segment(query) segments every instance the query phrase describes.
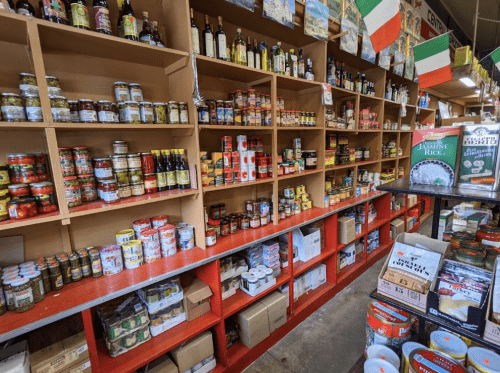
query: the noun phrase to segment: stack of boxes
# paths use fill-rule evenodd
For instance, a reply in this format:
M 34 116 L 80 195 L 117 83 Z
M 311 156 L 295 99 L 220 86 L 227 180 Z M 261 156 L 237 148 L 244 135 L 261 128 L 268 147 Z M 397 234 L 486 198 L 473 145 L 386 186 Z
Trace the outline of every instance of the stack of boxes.
M 280 266 L 280 252 L 279 254 L 280 247 L 279 243 L 274 241 L 268 241 L 262 244 L 263 254 L 263 264 L 267 267 L 272 269 L 274 277 L 281 273 Z
M 314 290 L 325 283 L 326 283 L 326 264 L 319 264 L 319 265 L 301 275 L 294 279 L 294 301 L 296 301 L 303 295 L 309 291 Z M 280 288 L 280 292 L 285 296 L 287 301 L 286 304 L 289 304 L 289 287 L 287 283 Z

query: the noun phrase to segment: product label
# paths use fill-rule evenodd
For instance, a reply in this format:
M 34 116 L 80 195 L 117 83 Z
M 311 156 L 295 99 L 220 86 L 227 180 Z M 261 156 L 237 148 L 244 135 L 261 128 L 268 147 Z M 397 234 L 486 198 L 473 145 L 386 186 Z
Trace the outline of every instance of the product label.
M 81 268 L 79 267 L 77 268 L 71 269 L 71 276 L 74 281 L 79 279 L 82 275 Z
M 237 52 L 240 58 L 240 61 L 241 63 L 246 65 L 247 62 L 246 57 L 246 50 L 245 46 L 241 45 L 238 45 L 237 48 Z
M 0 216 L 7 216 L 8 214 L 7 200 L 5 199 L 0 201 Z
M 219 58 L 222 59 L 227 59 L 226 51 L 227 51 L 226 35 L 224 34 L 219 34 L 218 37 L 218 50 Z
M 52 108 L 51 110 L 53 118 L 55 122 L 70 122 L 71 120 L 70 109 L 68 108 Z
M 233 109 L 231 108 L 225 108 L 224 111 L 224 121 L 227 123 L 232 123 L 234 119 L 233 116 Z
M 156 44 L 154 40 L 152 35 L 145 35 L 141 37 L 140 37 L 139 41 L 146 44 L 154 46 L 156 46 Z
M 110 33 L 112 32 L 111 28 L 111 24 L 109 16 L 109 9 L 105 8 L 106 7 L 95 6 L 94 9 L 96 25 L 96 31 L 102 30 L 107 32 Z
M 157 188 L 157 183 L 156 178 L 151 180 L 146 180 L 144 181 L 144 185 L 145 189 L 152 189 Z
M 17 14 L 23 15 L 26 16 L 30 16 L 30 14 L 28 10 L 22 8 L 18 8 L 20 9 L 17 9 Z
M 177 170 L 177 176 L 178 184 L 181 185 L 187 185 L 190 183 L 189 172 L 188 170 Z
M 79 113 L 79 115 L 81 122 L 96 122 L 97 120 L 97 115 L 96 111 L 92 110 L 80 110 Z
M 130 91 L 131 100 L 139 102 L 144 101 L 142 89 L 138 88 L 131 88 Z
M 181 110 L 180 113 L 180 123 L 183 124 L 187 124 L 188 122 L 188 112 L 185 110 Z
M 86 6 L 82 4 L 76 3 L 72 3 L 71 6 L 72 18 L 73 22 L 73 26 L 80 26 L 90 28 L 89 18 L 88 14 L 88 10 Z
M 141 121 L 144 123 L 152 123 L 154 122 L 154 118 L 153 109 L 151 108 L 144 107 L 140 109 L 141 117 Z
M 95 172 L 95 176 L 100 179 L 103 178 L 108 178 L 113 176 L 113 173 L 112 168 L 97 168 L 93 171 Z
M 90 266 L 88 265 L 82 265 L 81 268 L 82 275 L 86 276 L 86 275 L 90 274 Z
M 139 108 L 135 107 L 126 107 L 124 110 L 124 122 L 129 123 L 139 122 L 140 120 L 140 115 Z
M 252 50 L 248 50 L 250 51 L 247 51 L 247 61 L 248 67 L 250 67 L 254 68 L 255 66 L 254 60 L 255 60 L 254 56 L 254 52 Z
M 47 87 L 49 94 L 58 95 L 60 95 L 62 91 L 61 92 L 61 88 L 57 87 L 53 87 L 49 86 Z
M 130 97 L 128 88 L 118 87 L 116 88 L 115 89 L 115 96 L 117 100 L 117 101 L 121 102 L 122 101 L 126 101 L 130 100 Z
M 306 166 L 316 166 L 317 164 L 317 158 L 306 158 Z
M 483 238 L 482 243 L 486 245 L 493 246 L 500 248 L 500 241 L 492 241 L 484 239 Z
M 65 193 L 66 199 L 68 204 L 76 202 L 79 202 L 81 199 L 80 189 L 79 186 L 66 186 L 65 189 Z
M 104 201 L 109 203 L 110 202 L 117 201 L 119 198 L 118 191 L 106 191 L 102 192 L 102 197 L 101 197 Z
M 175 109 L 170 109 L 169 116 L 169 123 L 173 123 L 173 124 L 179 121 L 179 114 L 178 109 L 177 109 L 173 108 Z
M 220 123 L 224 122 L 224 117 L 225 109 L 222 107 L 218 107 L 217 110 L 217 122 Z
M 274 65 L 274 72 L 276 73 L 280 73 L 280 72 L 285 70 L 283 65 L 283 69 L 281 69 L 281 56 L 279 55 L 273 57 Z
M 26 120 L 25 112 L 23 107 L 13 106 L 1 106 L 1 109 L 4 119 L 11 120 Z
M 68 21 L 67 17 L 66 16 L 66 11 L 64 3 L 64 1 L 60 0 L 43 0 L 44 9 L 47 16 L 56 17 L 62 18 L 63 20 Z
M 38 86 L 26 84 L 21 84 L 20 83 L 19 88 L 23 93 L 39 93 L 39 89 Z
M 208 33 L 207 33 L 204 35 L 205 39 L 205 55 L 208 57 L 214 58 L 215 56 L 212 54 L 214 53 L 213 38 L 212 34 Z
M 42 109 L 39 107 L 26 107 L 26 112 L 28 121 L 34 121 L 43 120 L 43 118 Z
M 199 35 L 198 29 L 197 29 L 193 27 L 191 29 L 192 36 L 193 52 L 197 53 L 195 54 L 200 54 L 200 50 Z
M 10 182 L 9 175 L 8 171 L 4 170 L 6 171 L 0 171 L 0 185 L 2 185 L 9 184 Z
M 167 177 L 166 172 L 161 172 L 163 173 L 156 173 L 156 183 L 159 188 L 163 188 L 167 186 Z
M 18 308 L 26 306 L 32 304 L 34 301 L 31 286 L 30 288 L 14 293 L 14 304 L 16 308 Z
M 73 123 L 79 123 L 80 121 L 80 119 L 78 111 L 70 111 L 70 116 L 72 124 Z
M 137 24 L 136 18 L 130 15 L 125 15 L 122 17 L 122 21 L 124 36 L 129 36 L 138 37 Z
M 111 122 L 111 123 L 115 122 L 115 113 L 110 111 L 99 111 L 98 114 L 99 122 L 105 123 L 107 122 Z
M 261 58 L 259 54 L 256 54 L 255 57 L 255 68 L 260 69 L 261 69 Z
M 305 74 L 305 66 L 303 62 L 302 62 L 298 64 L 298 72 L 300 76 L 306 75 Z
M 168 171 L 167 173 L 166 171 L 167 185 L 169 186 L 173 186 L 177 185 L 177 178 L 176 171 Z

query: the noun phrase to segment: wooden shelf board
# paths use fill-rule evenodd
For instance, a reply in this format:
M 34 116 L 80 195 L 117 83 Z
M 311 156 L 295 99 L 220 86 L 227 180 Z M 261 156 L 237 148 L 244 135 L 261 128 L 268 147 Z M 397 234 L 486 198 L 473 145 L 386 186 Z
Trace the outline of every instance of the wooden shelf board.
M 335 99 L 339 99 L 345 97 L 356 97 L 360 94 L 343 88 L 337 87 L 332 86 L 332 97 Z
M 343 169 L 348 168 L 353 168 L 356 166 L 361 166 L 365 165 L 374 164 L 380 162 L 380 160 L 370 160 L 368 161 L 361 161 L 343 165 L 326 166 L 325 169 L 326 171 Z
M 292 174 L 284 175 L 278 177 L 278 180 L 282 180 L 294 178 L 307 175 L 315 174 L 319 173 L 323 171 L 323 169 L 319 168 L 318 169 L 312 170 L 308 170 L 301 172 L 296 172 Z
M 188 124 L 184 125 L 180 124 L 134 124 L 112 123 L 107 124 L 105 123 L 57 123 L 53 122 L 49 126 L 57 129 L 78 131 L 79 130 L 138 130 L 159 129 L 163 130 L 174 129 L 192 129 L 196 128 L 194 124 Z
M 363 129 L 346 129 L 330 128 L 326 128 L 326 131 L 329 132 L 339 132 L 358 133 L 370 133 L 381 132 L 381 130 L 375 130 L 367 129 L 369 130 Z
M 297 91 L 301 91 L 307 89 L 313 88 L 317 88 L 319 93 L 321 90 L 321 83 L 319 82 L 306 80 L 306 79 L 292 77 L 278 74 L 274 74 L 277 78 L 277 89 L 283 89 Z
M 42 129 L 50 126 L 47 122 L 10 122 L 0 121 L 0 130 L 4 129 L 13 130 L 17 130 L 38 129 Z
M 0 222 L 0 231 L 5 230 L 18 228 L 32 225 L 36 225 L 61 220 L 65 217 L 58 211 L 50 213 L 46 214 L 40 214 L 34 217 L 30 218 L 17 220 L 11 219 Z
M 219 60 L 201 55 L 197 55 L 197 64 L 198 74 L 223 79 L 248 83 L 254 82 L 262 79 L 269 78 L 266 85 L 270 85 L 272 79 L 273 73 L 249 67 L 236 64 L 231 62 Z
M 184 59 L 180 67 L 187 66 L 189 53 L 166 48 L 162 48 L 148 45 L 144 43 L 136 42 L 110 35 L 79 29 L 73 27 L 40 20 L 36 20 L 38 24 L 41 45 L 42 49 L 46 49 L 72 53 L 145 65 L 166 68 Z
M 251 186 L 260 184 L 271 183 L 274 181 L 274 178 L 269 177 L 269 178 L 262 179 L 258 179 L 254 181 L 227 185 L 215 186 L 203 187 L 203 193 L 228 189 L 243 187 Z
M 397 108 L 395 107 L 399 108 L 401 105 L 402 104 L 391 100 L 385 99 L 384 100 L 384 105 L 388 107 L 392 107 Z M 409 108 L 414 109 L 416 105 L 406 104 L 406 107 Z
M 367 98 L 365 99 L 371 99 L 380 101 L 384 101 L 384 98 L 377 97 L 372 95 L 367 95 L 360 93 L 358 93 L 361 99 Z
M 335 287 L 335 285 L 327 282 L 317 288 L 313 290 L 311 290 L 304 294 L 300 297 L 298 299 L 294 304 L 294 313 L 299 314 L 303 311 L 310 305 L 316 301 L 316 300 Z
M 304 131 L 302 130 L 311 131 L 321 131 L 325 128 L 323 127 L 277 127 L 278 131 L 282 130 L 285 131 Z
M 27 22 L 31 21 L 31 18 L 29 17 L 5 11 L 0 11 L 0 41 L 18 44 L 28 45 Z
M 231 131 L 235 130 L 242 131 L 271 131 L 275 128 L 271 126 L 236 126 L 216 125 L 200 125 L 198 126 L 199 130 L 218 130 Z
M 436 111 L 435 109 L 428 108 L 424 108 L 418 107 L 418 108 L 422 113 L 422 111 L 432 113 Z M 480 104 L 477 105 L 480 106 Z
M 295 263 L 293 263 L 293 277 L 295 278 L 306 271 L 312 268 L 313 268 L 334 254 L 335 250 L 327 250 L 325 249 L 321 251 L 321 254 L 313 258 L 306 262 L 299 261 Z
M 198 189 L 190 189 L 186 190 L 176 189 L 175 190 L 159 192 L 151 194 L 147 194 L 140 196 L 123 199 L 115 203 L 108 204 L 101 200 L 88 203 L 83 203 L 81 206 L 70 208 L 68 217 L 71 218 L 98 213 L 136 206 L 151 203 L 194 195 L 198 193 Z

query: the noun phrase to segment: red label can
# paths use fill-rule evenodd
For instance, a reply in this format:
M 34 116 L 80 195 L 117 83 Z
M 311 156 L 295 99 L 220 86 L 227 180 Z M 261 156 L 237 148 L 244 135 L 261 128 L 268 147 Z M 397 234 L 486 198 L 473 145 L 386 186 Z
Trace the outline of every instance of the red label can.
M 165 215 L 159 215 L 151 218 L 151 222 L 152 226 L 153 229 L 157 229 L 166 225 L 167 225 L 167 223 L 168 217 Z
M 221 147 L 223 152 L 232 152 L 232 136 L 223 136 L 221 139 Z
M 232 153 L 230 152 L 223 152 L 223 168 L 228 168 L 232 167 Z
M 232 163 L 232 167 L 239 167 L 240 165 L 240 153 L 238 152 L 232 152 L 231 155 Z
M 226 185 L 231 184 L 233 184 L 233 169 L 231 168 L 224 168 L 223 172 L 224 182 Z
M 240 183 L 242 181 L 241 176 L 241 172 L 240 167 L 233 167 L 232 171 L 233 175 L 233 182 L 236 183 Z

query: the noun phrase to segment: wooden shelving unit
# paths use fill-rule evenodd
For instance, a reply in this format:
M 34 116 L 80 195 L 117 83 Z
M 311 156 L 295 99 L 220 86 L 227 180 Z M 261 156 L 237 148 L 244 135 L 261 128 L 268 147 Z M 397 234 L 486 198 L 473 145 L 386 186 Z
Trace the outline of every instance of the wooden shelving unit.
M 195 227 L 196 248 L 108 278 L 90 279 L 67 285 L 59 292 L 49 294 L 42 304 L 26 314 L 7 313 L 1 317 L 0 340 L 4 341 L 76 313 L 81 313 L 89 343 L 93 372 L 130 372 L 204 331 L 212 328 L 218 348 L 216 372 L 240 371 L 247 365 L 388 252 L 392 243 L 389 239 L 390 223 L 389 194 L 375 192 L 329 207 L 324 206 L 324 182 L 327 175 L 334 174 L 337 181 L 353 168 L 356 181 L 358 168 L 381 173 L 385 167 L 410 169 L 409 154 L 389 159 L 380 159 L 381 143 L 392 137 L 404 150 L 411 142 L 411 132 L 401 131 L 401 123 L 415 124 L 417 86 L 356 57 L 341 52 L 335 42 L 323 43 L 303 34 L 304 3 L 297 1 L 296 24 L 294 31 L 261 17 L 262 0 L 256 0 L 257 11 L 252 13 L 221 0 L 145 0 L 133 4 L 136 15 L 146 10 L 157 21 L 167 47 L 163 49 L 102 34 L 0 11 L 0 52 L 2 56 L 0 92 L 18 92 L 18 72 L 31 72 L 37 76 L 44 117 L 43 123 L 0 123 L 2 151 L 0 161 L 10 152 L 43 152 L 48 154 L 51 177 L 55 187 L 59 208 L 58 212 L 26 220 L 0 222 L 0 237 L 24 235 L 24 259 L 29 260 L 91 246 L 100 247 L 115 243 L 115 232 L 131 227 L 134 220 L 161 214 L 167 214 L 170 222 L 187 222 Z M 293 288 L 293 279 L 322 262 L 327 265 L 327 283 L 294 301 L 292 295 L 288 311 L 288 323 L 250 351 L 240 343 L 226 350 L 224 320 L 258 299 L 241 294 L 222 302 L 219 275 L 219 259 L 242 250 L 250 244 L 271 239 L 299 227 L 325 219 L 326 243 L 321 255 L 306 263 L 297 263 L 282 272 L 274 289 L 287 283 Z M 197 111 L 191 100 L 193 78 L 190 63 L 191 41 L 189 7 L 194 8 L 195 22 L 201 27 L 203 14 L 209 14 L 212 24 L 220 14 L 224 19 L 224 29 L 230 43 L 238 26 L 244 35 L 274 45 L 280 40 L 285 50 L 302 48 L 305 57 L 313 60 L 316 82 L 279 75 L 197 55 L 200 90 L 207 99 L 227 99 L 230 91 L 250 88 L 271 95 L 272 127 L 216 126 L 198 124 Z M 96 202 L 68 209 L 58 155 L 58 147 L 90 146 L 93 158 L 111 154 L 114 140 L 126 140 L 132 153 L 167 148 L 186 148 L 188 162 L 196 167 L 196 188 L 131 198 L 110 206 Z M 94 335 L 95 306 L 148 285 L 185 272 L 192 272 L 210 285 L 214 294 L 211 313 L 191 322 L 186 322 L 116 359 L 108 357 L 100 336 Z M 146 101 L 157 102 L 179 101 L 188 103 L 190 125 L 150 125 L 55 123 L 52 117 L 45 75 L 52 75 L 59 78 L 64 96 L 70 99 L 114 100 L 113 81 L 140 82 Z M 274 171 L 278 156 L 285 149 L 292 147 L 292 139 L 302 138 L 302 149 L 316 149 L 318 156 L 318 169 L 304 172 L 220 187 L 201 187 L 199 151 L 220 151 L 220 137 L 227 134 L 263 137 L 265 153 L 272 154 Z M 288 219 L 278 220 L 278 198 L 274 199 L 274 223 L 255 230 L 244 231 L 219 239 L 215 246 L 205 247 L 204 206 L 225 202 L 228 213 L 242 211 L 246 200 L 280 195 L 284 187 L 305 184 L 314 208 Z M 365 226 L 357 240 L 380 228 L 380 247 L 372 253 L 359 256 L 356 263 L 337 272 L 338 253 L 344 245 L 337 244 L 337 213 L 342 210 L 374 199 L 379 215 L 375 222 Z M 375 83 L 376 97 L 368 96 L 333 87 L 334 107 L 324 107 L 321 103 L 321 83 L 325 81 L 327 53 L 345 61 L 349 72 L 362 72 Z M 325 167 L 325 136 L 332 132 L 347 136 L 350 142 L 370 145 L 371 160 L 343 166 Z M 278 96 L 285 96 L 285 109 L 316 112 L 317 127 L 295 128 L 277 127 L 276 102 Z M 351 130 L 324 128 L 326 109 L 338 110 L 345 99 L 354 102 L 357 129 Z M 398 105 L 382 98 L 387 79 L 408 85 L 412 101 L 406 118 L 397 117 Z M 380 124 L 387 118 L 398 122 L 398 131 L 360 130 L 358 112 L 368 106 L 377 112 Z M 117 3 L 109 2 L 111 20 L 118 18 Z M 420 119 L 433 119 L 435 110 L 421 110 Z M 330 21 L 330 33 L 339 33 L 340 25 Z

